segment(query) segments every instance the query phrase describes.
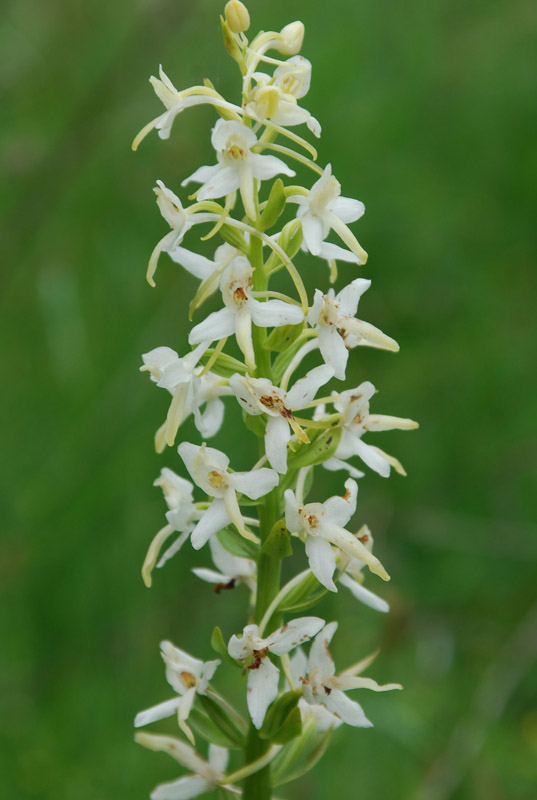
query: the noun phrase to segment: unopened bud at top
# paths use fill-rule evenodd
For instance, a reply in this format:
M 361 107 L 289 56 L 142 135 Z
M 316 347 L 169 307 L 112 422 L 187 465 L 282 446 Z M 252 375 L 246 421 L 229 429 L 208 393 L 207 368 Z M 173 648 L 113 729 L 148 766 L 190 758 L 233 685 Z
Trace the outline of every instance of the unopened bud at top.
M 298 54 L 302 46 L 305 32 L 304 25 L 301 21 L 297 21 L 290 23 L 280 30 L 280 35 L 282 38 L 278 48 L 281 53 L 288 55 L 293 55 Z
M 245 5 L 239 0 L 229 0 L 225 7 L 225 17 L 230 29 L 234 33 L 240 33 L 246 31 L 250 26 L 250 20 L 249 13 Z

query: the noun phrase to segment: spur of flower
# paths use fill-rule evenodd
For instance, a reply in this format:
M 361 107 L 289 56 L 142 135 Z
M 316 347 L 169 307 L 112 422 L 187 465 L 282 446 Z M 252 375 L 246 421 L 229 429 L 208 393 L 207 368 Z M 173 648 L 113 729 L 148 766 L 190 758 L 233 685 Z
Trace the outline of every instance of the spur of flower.
M 338 591 L 332 578 L 336 567 L 336 555 L 331 545 L 334 545 L 352 558 L 356 558 L 366 563 L 370 570 L 385 580 L 389 580 L 389 576 L 379 560 L 359 540 L 344 528 L 355 512 L 358 488 L 355 480 L 349 479 L 345 483 L 346 492 L 343 497 L 333 496 L 324 503 L 317 502 L 304 504 L 298 502 L 292 489 L 285 490 L 285 519 L 288 530 L 299 535 L 305 542 L 305 548 L 311 570 L 320 583 L 332 592 Z
M 250 415 L 266 414 L 268 418 L 264 435 L 266 457 L 270 465 L 280 473 L 285 473 L 287 469 L 287 446 L 293 431 L 300 442 L 309 442 L 307 435 L 295 418 L 293 412 L 306 408 L 313 400 L 319 388 L 333 376 L 334 372 L 330 366 L 322 365 L 311 370 L 302 378 L 297 381 L 289 391 L 285 391 L 275 386 L 267 379 L 234 374 L 229 380 L 229 384 L 242 408 Z
M 228 762 L 229 754 L 227 749 L 213 744 L 209 745 L 208 761 L 201 757 L 193 748 L 182 741 L 174 737 L 138 732 L 135 737 L 136 742 L 150 750 L 166 752 L 184 767 L 193 773 L 176 780 L 158 785 L 151 794 L 151 800 L 187 800 L 210 792 L 220 786 L 233 794 L 240 794 L 239 790 L 226 783 L 225 772 Z
M 406 474 L 398 461 L 378 448 L 363 441 L 362 436 L 367 432 L 394 430 L 414 430 L 420 425 L 412 419 L 369 413 L 369 402 L 376 390 L 372 382 L 364 381 L 356 388 L 332 395 L 334 407 L 339 412 L 342 429 L 342 435 L 333 459 L 323 465 L 329 469 L 338 469 L 347 468 L 345 461 L 355 455 L 359 456 L 365 464 L 383 477 L 389 477 L 391 465 L 399 472 Z
M 210 568 L 198 567 L 192 569 L 193 573 L 200 579 L 212 584 L 216 592 L 232 588 L 238 584 L 243 583 L 248 586 L 251 592 L 255 594 L 257 567 L 254 560 L 234 555 L 223 547 L 214 535 L 209 541 L 212 559 L 219 572 Z
M 326 363 L 333 367 L 336 378 L 344 380 L 349 353 L 346 342 L 347 336 L 353 334 L 357 339 L 359 344 L 396 352 L 400 349 L 397 342 L 369 323 L 355 318 L 360 297 L 372 285 L 370 280 L 358 278 L 345 287 L 336 295 L 332 288 L 326 295 L 316 288 L 313 304 L 306 317 L 310 325 L 319 327 L 319 348 Z
M 182 187 L 192 182 L 203 184 L 196 194 L 198 201 L 221 198 L 239 190 L 245 211 L 250 219 L 255 220 L 257 215 L 254 199 L 254 182 L 270 179 L 281 173 L 291 177 L 296 174 L 282 160 L 274 156 L 257 154 L 252 150 L 259 142 L 253 130 L 241 122 L 219 119 L 213 128 L 211 142 L 216 152 L 217 164 L 213 166 L 202 166 L 182 182 Z
M 245 472 L 228 472 L 229 458 L 222 452 L 216 449 L 207 447 L 205 443 L 199 446 L 184 441 L 178 446 L 178 451 L 195 483 L 213 499 L 192 532 L 191 537 L 192 546 L 198 550 L 214 535 L 232 522 L 241 535 L 248 539 L 257 541 L 257 537 L 247 530 L 237 497 L 237 492 L 244 494 L 251 499 L 258 499 L 272 490 L 279 483 L 278 474 L 274 470 L 262 467 Z
M 220 659 L 204 662 L 193 657 L 184 651 L 176 647 L 170 641 L 164 641 L 160 644 L 162 657 L 166 665 L 166 679 L 173 689 L 177 692 L 178 696 L 138 713 L 135 718 L 134 727 L 142 727 L 153 722 L 172 716 L 177 711 L 179 726 L 193 743 L 193 735 L 186 721 L 190 713 L 196 694 L 205 695 L 210 681 L 220 663 Z
M 403 688 L 395 683 L 381 685 L 369 678 L 362 677 L 356 674 L 368 664 L 362 662 L 338 675 L 335 672 L 335 665 L 329 649 L 330 642 L 339 625 L 336 621 L 326 625 L 315 638 L 311 646 L 306 671 L 299 679 L 302 684 L 304 700 L 314 707 L 320 705 L 344 723 L 357 727 L 371 727 L 373 723 L 369 721 L 359 703 L 348 698 L 344 692 L 354 689 L 364 688 L 376 691 L 387 691 Z
M 268 707 L 278 695 L 279 670 L 271 661 L 268 654 L 280 656 L 288 653 L 294 648 L 313 637 L 326 623 L 318 617 L 304 617 L 290 621 L 263 639 L 259 634 L 259 627 L 255 624 L 246 625 L 240 637 L 233 635 L 228 643 L 228 653 L 234 659 L 242 663 L 248 671 L 247 690 L 247 703 L 251 719 L 257 730 L 261 727 Z
M 192 329 L 189 336 L 189 343 L 193 345 L 222 339 L 234 334 L 248 366 L 253 372 L 256 366 L 252 335 L 252 322 L 259 327 L 293 325 L 302 322 L 304 315 L 302 310 L 299 306 L 277 299 L 261 301 L 254 297 L 252 282 L 253 268 L 245 257 L 237 256 L 222 273 L 220 287 L 225 307 L 210 314 L 207 318 Z

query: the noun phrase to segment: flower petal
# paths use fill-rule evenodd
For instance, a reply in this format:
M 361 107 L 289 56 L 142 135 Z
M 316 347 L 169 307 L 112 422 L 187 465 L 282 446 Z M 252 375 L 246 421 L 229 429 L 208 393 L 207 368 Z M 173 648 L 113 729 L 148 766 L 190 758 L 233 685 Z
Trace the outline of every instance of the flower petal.
M 269 658 L 265 657 L 257 668 L 248 670 L 247 695 L 247 702 L 248 708 L 252 722 L 257 729 L 261 727 L 268 707 L 276 697 L 278 693 L 278 687 L 279 671 L 277 667 L 273 665 Z
M 389 604 L 383 599 L 346 574 L 343 574 L 340 579 L 339 582 L 351 591 L 351 592 L 356 599 L 375 610 L 386 613 L 390 610 Z
M 264 467 L 263 468 L 252 470 L 248 472 L 238 472 L 231 475 L 231 482 L 236 490 L 244 494 L 251 499 L 257 499 L 265 495 L 273 489 L 278 484 L 279 480 L 278 474 L 272 469 Z
M 341 315 L 353 317 L 356 314 L 359 300 L 363 293 L 368 290 L 371 284 L 371 280 L 361 278 L 357 278 L 339 292 L 336 299 L 338 304 Z
M 330 591 L 337 592 L 337 588 L 334 583 L 333 576 L 336 566 L 336 558 L 331 546 L 327 541 L 317 536 L 308 536 L 306 540 L 305 548 L 311 570 L 319 582 Z
M 290 621 L 266 638 L 267 645 L 270 651 L 277 655 L 282 655 L 316 635 L 322 629 L 326 622 L 317 616 L 298 618 Z
M 192 546 L 197 550 L 201 548 L 215 533 L 227 526 L 230 522 L 230 518 L 226 510 L 223 499 L 215 499 L 198 522 L 192 533 L 191 538 Z
M 345 723 L 355 727 L 372 727 L 373 724 L 368 720 L 361 706 L 356 702 L 351 700 L 341 691 L 335 689 L 322 700 L 327 709 L 338 716 Z
M 206 341 L 212 341 L 229 336 L 235 332 L 235 315 L 227 308 L 223 308 L 218 311 L 213 312 L 204 320 L 192 328 L 189 337 L 189 344 L 197 344 Z
M 154 789 L 150 796 L 151 800 L 188 800 L 208 792 L 212 788 L 212 784 L 206 779 L 198 775 L 187 776 L 171 782 L 160 784 Z
M 345 372 L 349 353 L 341 336 L 334 326 L 322 326 L 319 330 L 319 347 L 324 361 L 333 368 L 335 377 L 341 380 L 345 380 Z
M 320 387 L 327 383 L 334 376 L 334 369 L 328 365 L 322 365 L 309 370 L 305 376 L 297 381 L 294 385 L 287 393 L 287 404 L 290 409 L 294 410 L 298 410 L 302 409 L 310 403 L 315 397 Z
M 290 303 L 275 299 L 262 302 L 252 299 L 250 302 L 250 307 L 253 320 L 256 325 L 262 327 L 278 327 L 278 326 L 299 324 L 304 318 L 304 313 L 300 307 Z
M 335 665 L 329 650 L 330 643 L 338 627 L 338 623 L 334 621 L 326 625 L 321 632 L 315 637 L 310 650 L 308 662 L 308 671 L 312 671 L 316 667 L 323 679 L 331 676 L 335 674 Z
M 269 417 L 265 431 L 265 451 L 268 461 L 275 470 L 280 473 L 285 473 L 287 469 L 287 445 L 291 437 L 288 421 L 281 416 Z
M 330 498 L 324 504 L 327 515 L 331 522 L 342 527 L 346 525 L 356 511 L 358 487 L 355 481 L 351 479 L 347 479 L 345 483 L 346 492 L 344 496 L 334 496 Z
M 363 202 L 355 199 L 339 196 L 334 202 L 332 208 L 333 212 L 338 216 L 341 221 L 348 224 L 358 220 L 365 212 L 365 206 Z
M 153 722 L 162 720 L 171 716 L 177 711 L 181 701 L 181 697 L 179 696 L 161 703 L 138 713 L 135 718 L 134 725 L 136 728 L 144 726 Z

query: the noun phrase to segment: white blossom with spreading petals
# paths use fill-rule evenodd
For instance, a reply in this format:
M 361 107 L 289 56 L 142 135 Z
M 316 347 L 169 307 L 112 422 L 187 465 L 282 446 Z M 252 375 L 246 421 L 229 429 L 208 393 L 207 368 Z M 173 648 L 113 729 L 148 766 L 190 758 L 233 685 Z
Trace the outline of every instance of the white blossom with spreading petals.
M 293 177 L 296 173 L 277 157 L 252 152 L 252 148 L 258 143 L 257 137 L 251 128 L 240 122 L 219 119 L 213 129 L 211 141 L 216 153 L 218 163 L 213 166 L 202 166 L 182 182 L 183 187 L 191 182 L 203 184 L 197 193 L 198 201 L 223 197 L 239 190 L 246 214 L 252 219 L 256 219 L 257 215 L 254 200 L 254 181 L 271 179 L 280 173 Z
M 221 545 L 215 535 L 209 541 L 213 562 L 220 572 L 207 568 L 193 568 L 192 572 L 201 579 L 218 587 L 225 588 L 232 588 L 235 584 L 245 583 L 253 594 L 256 589 L 256 582 L 257 566 L 254 560 L 234 555 L 227 550 Z
M 329 648 L 331 640 L 338 626 L 338 622 L 333 622 L 326 625 L 313 641 L 308 658 L 307 673 L 301 679 L 304 700 L 314 706 L 320 704 L 346 724 L 357 727 L 371 727 L 372 723 L 367 718 L 361 706 L 356 702 L 347 697 L 344 692 L 351 689 L 366 688 L 375 691 L 386 691 L 403 688 L 398 684 L 379 685 L 374 680 L 353 674 L 352 670 L 339 675 L 335 675 L 335 666 Z
M 333 403 L 335 408 L 340 414 L 342 429 L 342 435 L 334 457 L 339 462 L 330 464 L 330 460 L 323 465 L 329 469 L 338 469 L 347 466 L 340 463 L 355 455 L 359 456 L 365 464 L 383 477 L 389 477 L 391 465 L 398 464 L 394 458 L 385 454 L 378 448 L 363 441 L 362 436 L 367 432 L 393 430 L 393 429 L 410 430 L 418 428 L 418 423 L 410 419 L 369 413 L 369 401 L 376 391 L 374 385 L 370 381 L 365 381 L 356 388 L 339 393 L 333 393 Z
M 233 635 L 228 644 L 229 655 L 242 663 L 247 662 L 248 675 L 247 688 L 247 704 L 252 721 L 257 730 L 261 727 L 268 707 L 278 695 L 279 670 L 270 660 L 268 653 L 280 656 L 287 653 L 316 634 L 325 625 L 324 620 L 317 617 L 304 617 L 290 621 L 265 638 L 260 637 L 258 626 L 254 624 L 245 626 L 241 637 Z
M 202 375 L 203 369 L 197 364 L 209 345 L 206 341 L 182 358 L 170 347 L 158 347 L 141 356 L 144 363 L 140 370 L 149 372 L 152 380 L 161 388 L 166 389 L 173 397 L 165 422 L 157 432 L 155 442 L 157 452 L 162 452 L 166 445 L 170 446 L 174 444 L 178 429 L 184 420 L 192 413 L 197 428 L 205 439 L 215 435 L 222 425 L 224 413 L 224 405 L 220 397 L 231 393 L 224 380 L 210 372 Z M 205 405 L 204 412 L 200 410 Z
M 184 742 L 174 737 L 138 732 L 135 737 L 135 741 L 150 750 L 166 752 L 183 766 L 194 773 L 170 782 L 159 784 L 150 795 L 151 800 L 189 800 L 212 791 L 220 786 L 233 794 L 240 795 L 240 790 L 225 783 L 225 771 L 227 767 L 229 755 L 227 749 L 213 744 L 209 744 L 209 751 L 208 760 L 203 759 L 193 748 Z
M 344 380 L 348 358 L 348 350 L 346 344 L 347 334 L 354 334 L 362 345 L 389 350 L 395 352 L 399 350 L 399 345 L 390 337 L 371 324 L 355 318 L 360 297 L 371 285 L 371 280 L 357 278 L 335 295 L 333 288 L 326 295 L 317 289 L 314 296 L 314 302 L 306 317 L 310 325 L 317 325 L 319 332 L 319 346 L 325 362 L 333 367 L 336 378 Z
M 195 87 L 198 91 L 188 90 L 179 93 L 160 65 L 159 70 L 159 78 L 151 76 L 150 81 L 156 94 L 167 110 L 147 124 L 135 137 L 132 147 L 135 151 L 140 143 L 151 130 L 156 129 L 160 138 L 165 139 L 169 138 L 172 126 L 176 116 L 187 108 L 207 104 L 240 115 L 241 111 L 240 107 L 226 101 L 217 92 L 206 87 Z
M 220 286 L 225 307 L 210 314 L 207 318 L 192 329 L 189 336 L 189 343 L 193 345 L 204 342 L 210 342 L 224 338 L 234 334 L 248 366 L 252 371 L 256 368 L 252 336 L 252 322 L 261 327 L 277 327 L 290 324 L 299 324 L 304 318 L 303 310 L 298 306 L 274 298 L 262 302 L 252 295 L 252 280 L 253 268 L 247 259 L 239 256 L 232 261 L 222 274 Z
M 272 78 L 265 74 L 256 72 L 251 76 L 256 82 L 256 88 L 249 93 L 249 101 L 244 103 L 245 110 L 251 116 L 261 121 L 268 120 L 282 126 L 293 126 L 305 123 L 315 136 L 319 137 L 321 133 L 321 127 L 318 121 L 305 109 L 298 105 L 297 100 L 306 95 L 309 89 L 311 78 L 311 63 L 302 56 L 296 55 L 279 65 L 276 69 Z
M 192 733 L 186 722 L 190 713 L 196 694 L 205 695 L 210 682 L 221 660 L 202 661 L 193 657 L 184 651 L 176 647 L 170 641 L 164 641 L 160 644 L 162 657 L 166 665 L 166 679 L 179 696 L 138 713 L 135 718 L 134 727 L 141 727 L 151 723 L 171 716 L 177 711 L 179 725 L 191 741 L 193 741 Z
M 191 483 L 178 475 L 170 469 L 163 468 L 158 478 L 154 481 L 154 485 L 161 487 L 168 507 L 166 515 L 167 523 L 154 537 L 148 549 L 142 568 L 142 577 L 147 587 L 152 586 L 152 572 L 155 566 L 159 568 L 180 549 L 195 526 L 202 513 L 193 502 L 193 487 Z M 159 559 L 161 549 L 165 543 L 176 531 L 181 534 Z
M 147 279 L 150 284 L 155 287 L 154 276 L 161 252 L 173 252 L 181 243 L 185 234 L 193 225 L 214 221 L 215 215 L 202 212 L 190 212 L 184 209 L 180 200 L 175 193 L 165 186 L 159 179 L 154 190 L 157 197 L 157 203 L 162 215 L 172 230 L 157 243 L 151 254 L 147 270 Z
M 331 166 L 329 163 L 324 170 L 322 175 L 313 185 L 306 195 L 292 195 L 288 201 L 298 204 L 297 217 L 301 220 L 304 239 L 303 244 L 312 255 L 321 255 L 322 244 L 332 228 L 344 243 L 355 256 L 360 264 L 365 264 L 367 260 L 367 254 L 348 227 L 348 223 L 356 222 L 365 212 L 365 207 L 362 202 L 354 199 L 340 196 L 341 186 L 331 172 Z
M 247 530 L 237 499 L 237 491 L 252 499 L 258 499 L 272 490 L 279 483 L 278 475 L 273 469 L 261 468 L 245 472 L 228 473 L 229 459 L 222 451 L 207 447 L 205 443 L 199 446 L 183 441 L 178 447 L 178 451 L 195 483 L 213 499 L 192 532 L 191 538 L 192 546 L 199 550 L 212 536 L 232 522 L 240 533 L 247 539 L 257 541 L 257 537 Z
M 286 508 L 285 517 L 288 530 L 305 539 L 306 552 L 312 572 L 322 585 L 331 591 L 338 591 L 332 578 L 336 567 L 336 555 L 331 546 L 333 544 L 352 558 L 357 558 L 365 562 L 370 570 L 385 580 L 389 580 L 388 574 L 378 559 L 369 552 L 362 542 L 346 530 L 345 526 L 355 512 L 358 488 L 355 480 L 349 479 L 345 483 L 346 494 L 342 497 L 334 495 L 324 503 L 310 503 L 303 505 L 298 503 L 294 493 L 291 489 L 286 490 L 285 495 Z
M 293 412 L 306 408 L 313 400 L 319 388 L 333 377 L 334 371 L 329 365 L 322 365 L 311 370 L 302 378 L 297 381 L 289 391 L 285 391 L 271 384 L 270 380 L 263 378 L 252 378 L 248 375 L 242 376 L 236 373 L 229 380 L 229 385 L 235 394 L 240 405 L 250 415 L 268 414 L 268 418 L 265 431 L 265 451 L 269 464 L 280 473 L 285 473 L 287 469 L 287 446 L 293 430 L 299 441 L 308 443 L 309 439 L 294 417 Z
M 303 725 L 306 725 L 309 719 L 313 720 L 317 732 L 322 733 L 338 727 L 343 724 L 341 720 L 322 705 L 315 703 L 309 704 L 302 696 L 298 702 L 298 707 L 300 711 Z M 300 646 L 294 652 L 290 659 L 290 669 L 293 679 L 295 687 L 300 685 L 301 682 L 307 674 L 307 657 Z

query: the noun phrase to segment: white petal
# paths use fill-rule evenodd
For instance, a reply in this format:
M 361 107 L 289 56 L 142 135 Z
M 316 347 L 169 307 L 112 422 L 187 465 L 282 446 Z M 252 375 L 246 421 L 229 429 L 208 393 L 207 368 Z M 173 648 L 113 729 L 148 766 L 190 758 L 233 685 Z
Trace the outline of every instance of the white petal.
M 208 765 L 206 761 L 198 755 L 192 747 L 184 742 L 174 737 L 163 735 L 140 732 L 135 735 L 135 741 L 148 749 L 158 752 L 165 752 L 186 768 L 198 774 L 203 774 L 207 772 Z
M 269 300 L 262 302 L 256 300 L 252 300 L 250 306 L 252 317 L 256 325 L 260 327 L 278 327 L 278 326 L 299 324 L 304 318 L 304 313 L 300 307 L 280 300 Z
M 338 690 L 332 690 L 331 694 L 323 699 L 323 703 L 331 712 L 336 714 L 343 722 L 352 726 L 359 727 L 372 727 L 372 723 L 368 720 L 359 704 L 351 700 L 342 692 Z
M 203 413 L 200 413 L 198 406 L 194 410 L 194 419 L 196 427 L 204 438 L 211 438 L 219 431 L 223 422 L 225 407 L 223 402 L 219 398 L 215 398 L 208 402 Z
M 354 480 L 348 479 L 345 483 L 346 493 L 344 497 L 338 496 L 334 496 L 324 503 L 327 515 L 331 522 L 341 527 L 345 526 L 356 511 L 356 507 L 358 487 Z
M 278 693 L 278 686 L 279 672 L 278 668 L 274 666 L 267 656 L 262 661 L 258 668 L 249 670 L 248 672 L 247 691 L 247 704 L 252 722 L 257 729 L 261 727 L 268 707 L 276 697 Z
M 302 219 L 303 240 L 309 252 L 315 255 L 320 255 L 321 247 L 324 237 L 324 233 L 322 221 L 317 217 L 309 213 L 305 213 Z
M 316 289 L 314 295 L 314 300 L 312 305 L 307 314 L 307 320 L 309 324 L 313 326 L 317 324 L 322 310 L 324 300 L 323 299 L 323 295 L 322 290 Z
M 359 300 L 363 293 L 368 290 L 371 284 L 370 280 L 361 278 L 357 278 L 339 292 L 336 299 L 338 304 L 341 315 L 353 317 L 356 313 Z
M 365 207 L 362 201 L 351 198 L 343 197 L 339 196 L 335 201 L 332 207 L 333 212 L 338 216 L 341 221 L 348 224 L 358 220 L 365 212 Z
M 281 655 L 289 652 L 290 650 L 308 640 L 317 634 L 325 624 L 324 620 L 318 617 L 310 616 L 312 617 L 304 617 L 292 620 L 266 638 L 267 644 L 271 652 L 277 655 Z
M 211 553 L 214 564 L 220 569 L 223 574 L 232 578 L 240 576 L 252 576 L 256 574 L 256 564 L 253 560 L 233 555 L 222 546 L 215 536 L 210 542 Z
M 212 313 L 204 320 L 192 329 L 189 336 L 189 344 L 197 344 L 206 341 L 212 341 L 229 336 L 235 332 L 235 315 L 227 308 L 223 308 L 218 311 Z
M 209 757 L 208 759 L 211 766 L 216 772 L 224 773 L 227 767 L 229 756 L 229 751 L 225 748 L 211 743 L 209 746 Z
M 236 315 L 235 320 L 235 330 L 237 343 L 243 354 L 247 365 L 250 370 L 255 370 L 255 358 L 252 334 L 252 318 L 249 306 L 241 308 Z
M 213 175 L 219 171 L 220 167 L 219 165 L 212 165 L 210 166 L 203 166 L 199 168 L 187 178 L 182 181 L 182 186 L 186 186 L 191 182 L 204 183 L 212 179 Z
M 311 570 L 319 582 L 330 591 L 337 592 L 337 588 L 333 581 L 333 576 L 336 566 L 336 558 L 331 546 L 328 542 L 320 537 L 314 536 L 308 536 L 306 540 L 305 548 Z
M 179 718 L 180 722 L 184 722 L 188 717 L 194 701 L 196 693 L 196 686 L 190 688 L 182 695 L 179 707 Z
M 412 430 L 418 428 L 419 424 L 413 420 L 406 418 L 402 418 L 385 415 L 369 415 L 367 423 L 367 429 L 371 431 L 383 431 L 396 429 L 405 430 Z
M 324 678 L 329 677 L 335 674 L 335 666 L 329 650 L 329 646 L 338 626 L 338 622 L 332 622 L 327 624 L 321 632 L 315 638 L 310 650 L 308 662 L 308 670 L 310 671 L 315 668 L 319 669 L 319 674 Z
M 253 154 L 251 158 L 253 173 L 254 177 L 260 180 L 267 180 L 272 178 L 279 174 L 284 174 L 291 177 L 295 176 L 296 172 L 289 167 L 280 159 L 274 156 L 268 155 Z
M 230 577 L 217 572 L 211 569 L 207 568 L 192 568 L 192 572 L 200 579 L 212 584 L 226 584 L 230 581 Z M 213 539 L 215 538 L 211 539 L 211 543 L 215 540 Z
M 218 165 L 215 169 L 209 181 L 202 186 L 197 195 L 197 200 L 202 201 L 208 199 L 216 199 L 231 193 L 239 188 L 239 172 L 235 169 L 231 167 Z
M 175 713 L 181 701 L 181 697 L 176 697 L 172 699 L 161 703 L 138 713 L 135 718 L 134 725 L 136 728 L 144 726 L 153 722 L 162 720 L 171 716 Z
M 298 647 L 294 652 L 290 659 L 291 673 L 296 685 L 299 685 L 300 679 L 306 677 L 307 673 L 307 658 L 302 648 Z
M 390 473 L 390 465 L 387 460 L 380 456 L 376 450 L 361 439 L 357 438 L 355 444 L 355 450 L 357 455 L 372 469 L 383 477 L 388 477 Z
M 389 576 L 381 563 L 363 544 L 360 540 L 344 529 L 329 522 L 323 520 L 319 526 L 319 533 L 338 547 L 352 558 L 356 558 L 368 565 L 369 569 L 384 580 L 390 580 Z
M 302 525 L 298 509 L 299 507 L 295 497 L 294 493 L 291 489 L 285 490 L 285 513 L 286 525 L 289 531 L 296 533 L 302 529 Z
M 228 652 L 231 657 L 239 661 L 244 660 L 252 654 L 252 648 L 257 647 L 257 641 L 261 642 L 258 637 L 258 626 L 255 624 L 250 624 L 244 627 L 242 637 L 234 635 L 230 638 L 228 645 Z
M 194 529 L 191 536 L 192 547 L 197 550 L 201 548 L 215 533 L 227 526 L 230 522 L 230 518 L 225 508 L 224 501 L 220 499 L 215 499 L 206 511 Z
M 248 472 L 238 472 L 231 475 L 231 482 L 236 490 L 244 494 L 251 499 L 257 499 L 265 495 L 269 492 L 278 484 L 279 480 L 278 474 L 274 470 L 263 467 L 263 468 L 252 470 Z
M 327 242 L 322 242 L 320 253 L 319 252 L 320 257 L 330 260 L 338 260 L 350 263 L 360 263 L 360 261 L 356 255 L 349 250 L 335 244 Z
M 314 399 L 320 387 L 327 383 L 334 376 L 334 371 L 332 367 L 328 365 L 322 365 L 312 369 L 302 378 L 297 381 L 287 394 L 287 403 L 288 407 L 294 410 L 302 409 Z
M 335 377 L 341 380 L 345 380 L 345 372 L 348 359 L 348 351 L 342 338 L 334 326 L 322 326 L 319 330 L 319 345 L 324 361 L 333 368 Z
M 206 280 L 215 270 L 216 266 L 214 262 L 200 254 L 194 253 L 182 247 L 176 247 L 168 253 L 172 260 L 184 267 L 189 273 L 202 280 Z
M 210 791 L 212 787 L 211 783 L 203 777 L 195 775 L 180 778 L 175 781 L 158 785 L 153 791 L 150 796 L 151 800 L 189 800 Z
M 291 435 L 288 422 L 281 416 L 268 418 L 265 433 L 265 450 L 268 461 L 275 470 L 280 473 L 285 473 L 287 469 L 287 445 L 290 439 Z
M 324 462 L 322 466 L 330 471 L 346 470 L 352 478 L 359 478 L 364 477 L 365 473 L 357 469 L 351 465 L 346 463 L 342 460 L 338 458 L 331 458 Z
M 383 599 L 363 586 L 348 575 L 343 573 L 339 582 L 350 590 L 354 597 L 366 605 L 380 612 L 387 613 L 390 609 L 389 604 Z

